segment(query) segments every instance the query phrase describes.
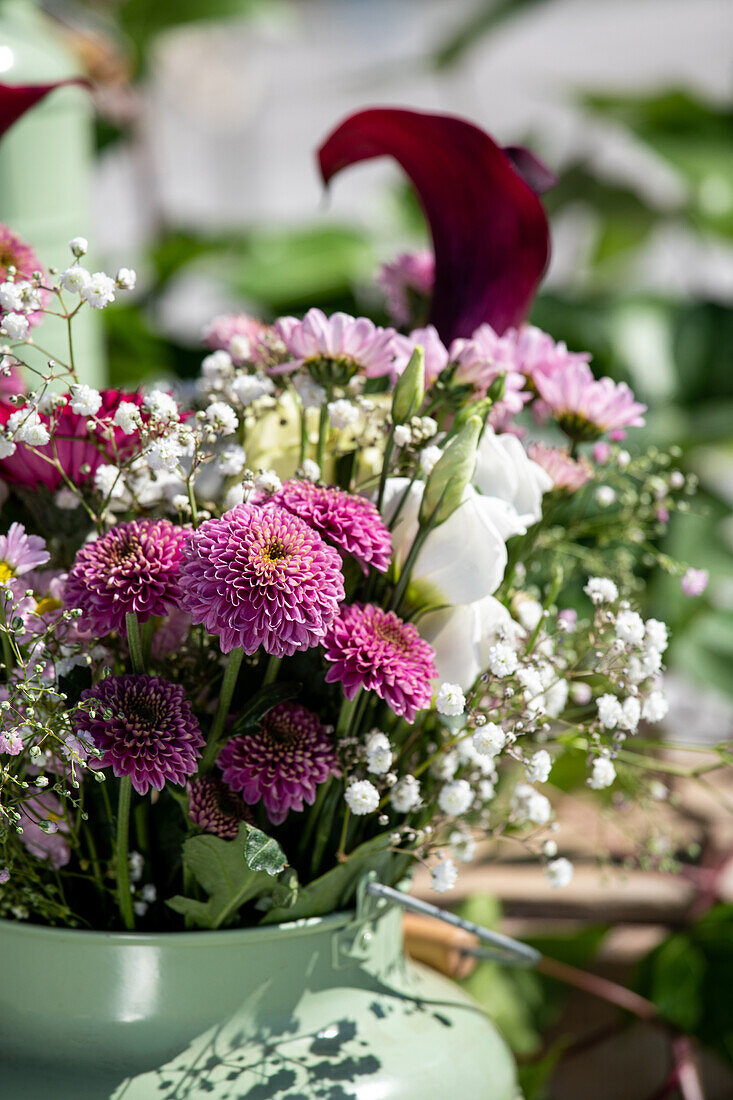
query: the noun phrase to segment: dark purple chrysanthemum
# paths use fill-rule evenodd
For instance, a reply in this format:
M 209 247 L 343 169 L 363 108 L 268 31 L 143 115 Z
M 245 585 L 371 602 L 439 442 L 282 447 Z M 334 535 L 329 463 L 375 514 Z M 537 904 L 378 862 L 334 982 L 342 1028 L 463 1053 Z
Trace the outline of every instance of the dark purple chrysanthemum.
M 192 821 L 207 832 L 225 839 L 235 839 L 238 834 L 239 826 L 243 821 L 251 825 L 253 817 L 248 805 L 219 779 L 213 776 L 206 775 L 194 779 L 188 783 L 189 816 Z
M 339 549 L 355 558 L 366 572 L 370 564 L 383 573 L 387 571 L 391 558 L 391 535 L 375 505 L 369 500 L 332 486 L 320 486 L 308 480 L 292 480 L 287 482 L 271 498 L 272 502 L 305 521 Z
M 66 584 L 64 597 L 67 608 L 81 607 L 80 625 L 98 636 L 105 635 L 115 630 L 125 634 L 125 615 L 134 611 L 142 623 L 154 616 L 163 616 L 178 600 L 178 574 L 182 558 L 182 549 L 190 535 L 189 531 L 164 520 L 143 519 L 117 525 L 102 537 L 82 547 L 77 554 Z
M 338 772 L 337 758 L 332 742 L 316 715 L 299 704 L 283 703 L 275 707 L 265 716 L 256 732 L 233 738 L 222 749 L 217 762 L 222 771 L 225 783 L 233 790 L 241 793 L 246 802 L 253 805 L 261 800 L 272 824 L 281 824 L 291 810 L 301 811 L 306 803 L 312 805 L 315 800 L 317 786 Z
M 281 658 L 317 645 L 337 614 L 344 592 L 340 555 L 303 521 L 280 508 L 243 504 L 199 527 L 185 547 L 179 580 L 182 606 L 191 614 L 194 623 L 203 623 L 209 633 L 220 635 L 221 650 L 226 653 L 239 646 L 250 655 L 261 646 L 270 654 Z
M 333 664 L 326 674 L 326 682 L 340 681 L 347 699 L 352 699 L 360 687 L 376 692 L 396 714 L 404 716 L 408 722 L 413 722 L 417 711 L 429 706 L 431 696 L 431 681 L 437 677 L 433 648 L 421 638 L 415 626 L 400 619 L 395 613 L 370 604 L 357 604 L 342 607 L 340 618 L 328 629 L 324 644 L 326 658 Z
M 111 767 L 118 778 L 128 776 L 137 793 L 145 795 L 151 787 L 161 791 L 166 782 L 181 784 L 196 771 L 204 741 L 182 686 L 153 676 L 136 674 L 109 677 L 82 693 L 82 700 L 93 700 L 100 704 L 93 717 L 86 711 L 78 710 L 75 722 L 78 734 L 86 736 L 103 754 L 100 767 Z

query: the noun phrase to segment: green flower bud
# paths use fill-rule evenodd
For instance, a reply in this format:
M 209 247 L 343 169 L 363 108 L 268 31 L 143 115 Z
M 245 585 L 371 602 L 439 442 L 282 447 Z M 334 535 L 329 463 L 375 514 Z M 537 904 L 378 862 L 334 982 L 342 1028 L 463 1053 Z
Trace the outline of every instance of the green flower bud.
M 425 390 L 425 364 L 424 349 L 417 345 L 405 369 L 397 381 L 394 389 L 391 412 L 393 424 L 403 424 L 419 412 L 423 402 Z
M 477 417 L 471 417 L 462 429 L 447 445 L 442 456 L 438 461 L 429 476 L 424 491 L 419 517 L 421 526 L 427 525 L 436 526 L 446 521 L 460 504 L 466 488 L 474 473 L 477 448 L 482 426 L 481 420 Z

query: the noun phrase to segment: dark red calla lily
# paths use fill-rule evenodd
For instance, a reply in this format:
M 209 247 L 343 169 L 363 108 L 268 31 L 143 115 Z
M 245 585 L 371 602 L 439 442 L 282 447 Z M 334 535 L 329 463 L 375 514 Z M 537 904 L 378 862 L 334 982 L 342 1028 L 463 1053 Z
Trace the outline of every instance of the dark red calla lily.
M 532 154 L 518 148 L 505 152 L 482 130 L 461 118 L 394 108 L 373 108 L 349 116 L 329 136 L 318 151 L 321 174 L 326 185 L 341 168 L 386 154 L 395 158 L 414 184 L 431 230 L 436 262 L 435 288 L 429 317 L 446 343 L 456 337 L 467 337 L 485 321 L 500 333 L 524 320 L 550 256 L 549 228 L 544 210 L 530 183 L 548 185 L 552 175 Z
M 88 85 L 86 80 L 74 77 L 59 81 L 45 84 L 23 85 L 11 85 L 0 83 L 0 138 L 28 110 L 34 106 L 52 91 L 59 87 L 70 84 Z

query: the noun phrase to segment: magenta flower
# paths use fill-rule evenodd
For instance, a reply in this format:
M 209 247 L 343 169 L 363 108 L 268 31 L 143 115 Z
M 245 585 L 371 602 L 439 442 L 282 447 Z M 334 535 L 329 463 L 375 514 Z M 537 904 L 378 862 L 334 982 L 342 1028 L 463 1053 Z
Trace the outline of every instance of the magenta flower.
M 81 693 L 81 700 L 93 700 L 97 705 L 94 715 L 79 707 L 75 720 L 77 734 L 89 740 L 103 753 L 99 767 L 110 767 L 118 778 L 129 777 L 134 788 L 141 795 L 147 794 L 151 787 L 161 791 L 167 781 L 181 786 L 196 770 L 204 742 L 198 723 L 185 696 L 183 687 L 154 676 L 136 674 L 109 677 Z
M 210 634 L 218 634 L 224 654 L 239 646 L 252 655 L 261 645 L 270 655 L 284 657 L 319 644 L 338 611 L 344 592 L 340 555 L 302 520 L 277 507 L 242 504 L 217 519 L 207 520 L 197 529 L 185 547 L 180 577 L 181 606 L 191 614 L 194 623 L 203 623 Z
M 317 786 L 338 773 L 338 762 L 332 742 L 316 715 L 302 706 L 292 703 L 282 703 L 271 710 L 262 720 L 256 732 L 232 738 L 221 751 L 217 762 L 222 771 L 224 782 L 234 791 L 239 792 L 250 806 L 262 801 L 270 821 L 277 825 L 281 824 L 291 810 L 302 811 L 305 803 L 312 805 L 315 801 Z
M 249 808 L 242 798 L 235 794 L 219 779 L 213 776 L 207 775 L 192 779 L 188 784 L 189 818 L 206 832 L 227 839 L 234 839 L 238 836 L 239 827 L 242 822 L 253 823 L 253 817 Z
M 374 108 L 351 115 L 332 132 L 318 151 L 322 178 L 327 185 L 341 169 L 358 162 L 385 155 L 394 157 L 409 177 L 416 190 L 432 233 L 435 259 L 435 286 L 429 319 L 446 344 L 456 337 L 468 337 L 481 323 L 488 322 L 499 332 L 519 324 L 526 315 L 549 258 L 549 230 L 544 210 L 533 189 L 545 189 L 552 177 L 532 154 L 520 149 L 502 150 L 488 134 L 461 118 L 393 108 Z
M 569 493 L 575 492 L 584 486 L 593 477 L 593 470 L 589 462 L 584 458 L 574 459 L 566 449 L 550 447 L 540 442 L 529 445 L 528 451 L 530 458 L 544 469 L 553 481 L 553 489 L 558 490 L 564 490 Z
M 66 839 L 69 831 L 61 801 L 50 791 L 44 791 L 18 804 L 17 808 L 20 818 L 18 823 L 22 829 L 20 839 L 29 852 L 38 859 L 47 861 L 56 869 L 66 865 L 70 861 L 71 851 Z
M 681 580 L 681 588 L 684 595 L 689 598 L 694 598 L 703 594 L 707 587 L 709 582 L 709 574 L 707 570 L 689 567 Z
M 366 499 L 332 486 L 320 486 L 305 480 L 292 480 L 287 482 L 270 498 L 271 502 L 303 520 L 341 551 L 352 556 L 367 573 L 369 564 L 381 572 L 386 572 L 390 562 L 392 550 L 390 533 L 375 505 Z
M 394 330 L 377 327 L 366 317 L 355 318 L 340 311 L 328 317 L 319 309 L 311 307 L 301 322 L 293 317 L 283 317 L 276 322 L 275 327 L 291 358 L 287 361 L 271 369 L 273 373 L 290 373 L 305 367 L 314 370 L 317 375 L 325 371 L 335 373 L 347 379 L 357 373 L 368 378 L 377 378 L 393 373 L 394 350 L 393 346 Z
M 396 334 L 393 343 L 396 355 L 394 366 L 395 373 L 399 375 L 403 372 L 416 346 L 421 346 L 425 354 L 425 378 L 426 386 L 430 387 L 437 379 L 449 362 L 449 353 L 439 336 L 434 326 L 429 325 L 424 328 L 415 329 L 408 335 Z
M 44 538 L 34 535 L 28 535 L 21 524 L 15 522 L 10 525 L 7 534 L 0 535 L 0 585 L 5 584 L 17 577 L 30 572 L 47 563 L 50 559 Z
M 400 327 L 413 326 L 426 318 L 435 280 L 435 261 L 432 251 L 424 249 L 413 253 L 401 253 L 392 260 L 382 264 L 377 273 L 376 280 L 382 288 L 386 297 L 386 309 L 392 321 Z
M 536 373 L 534 380 L 542 405 L 542 413 L 551 415 L 570 438 L 579 441 L 594 440 L 606 432 L 616 439 L 625 437 L 625 428 L 644 425 L 643 414 L 647 407 L 635 401 L 633 393 L 625 383 L 616 383 L 610 378 L 595 379 L 587 363 L 574 363 L 555 376 Z
M 103 390 L 102 405 L 90 429 L 90 418 L 73 412 L 70 406 L 70 396 L 66 395 L 66 403 L 49 416 L 42 414 L 41 419 L 53 437 L 47 445 L 35 449 L 19 442 L 13 455 L 0 461 L 0 476 L 10 483 L 34 490 L 43 485 L 53 492 L 63 484 L 62 473 L 46 459 L 56 459 L 74 485 L 81 485 L 92 479 L 99 465 L 106 463 L 118 464 L 136 451 L 140 438 L 136 432 L 126 436 L 120 428 L 114 425 L 113 419 L 120 402 L 130 402 L 139 407 L 142 403 L 141 395 L 134 393 L 127 394 L 117 390 Z M 17 407 L 0 401 L 0 426 L 4 426 Z
M 329 629 L 324 642 L 325 656 L 332 666 L 326 674 L 326 682 L 341 682 L 346 698 L 352 700 L 360 687 L 376 692 L 394 712 L 412 723 L 417 712 L 431 704 L 431 681 L 437 677 L 433 648 L 422 639 L 414 625 L 403 621 L 394 613 L 371 604 L 356 604 L 342 607 L 340 616 Z
M 67 608 L 79 608 L 83 611 L 77 625 L 100 637 L 115 631 L 126 634 L 125 619 L 126 613 L 135 613 L 141 623 L 155 616 L 162 616 L 178 602 L 178 577 L 184 547 L 191 532 L 164 519 L 157 520 L 143 519 L 119 524 L 103 536 L 85 545 L 78 551 L 65 586 L 64 598 Z
M 70 78 L 45 84 L 21 85 L 10 85 L 0 82 L 0 138 L 25 112 L 33 107 L 52 91 L 67 84 L 74 84 L 87 85 L 87 81 L 80 78 Z

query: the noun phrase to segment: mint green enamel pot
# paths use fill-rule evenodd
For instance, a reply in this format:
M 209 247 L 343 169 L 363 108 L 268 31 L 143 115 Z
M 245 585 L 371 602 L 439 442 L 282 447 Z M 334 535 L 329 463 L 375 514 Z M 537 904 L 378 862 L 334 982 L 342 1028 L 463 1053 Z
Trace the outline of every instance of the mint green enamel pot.
M 275 1100 L 445 1100 L 514 1100 L 517 1094 L 514 1063 L 506 1045 L 483 1011 L 449 980 L 402 957 L 400 910 L 385 907 L 365 919 L 346 914 L 244 930 L 158 934 L 113 934 L 55 929 L 0 920 L 0 1096 L 5 1100 Z
M 43 265 L 66 268 L 72 259 L 67 243 L 73 236 L 87 236 L 94 248 L 94 228 L 90 219 L 93 155 L 93 110 L 88 92 L 77 86 L 60 87 L 23 116 L 5 135 L 0 145 L 0 219 L 33 247 Z M 0 81 L 11 85 L 49 83 L 80 74 L 76 59 L 70 54 L 53 22 L 30 0 L 0 0 Z M 76 367 L 84 381 L 96 385 L 104 384 L 105 368 L 99 317 L 86 307 L 74 321 L 74 346 Z M 48 316 L 34 333 L 39 346 L 63 362 L 68 362 L 68 336 L 66 323 Z M 28 354 L 34 366 L 43 369 L 47 356 L 31 350 Z

